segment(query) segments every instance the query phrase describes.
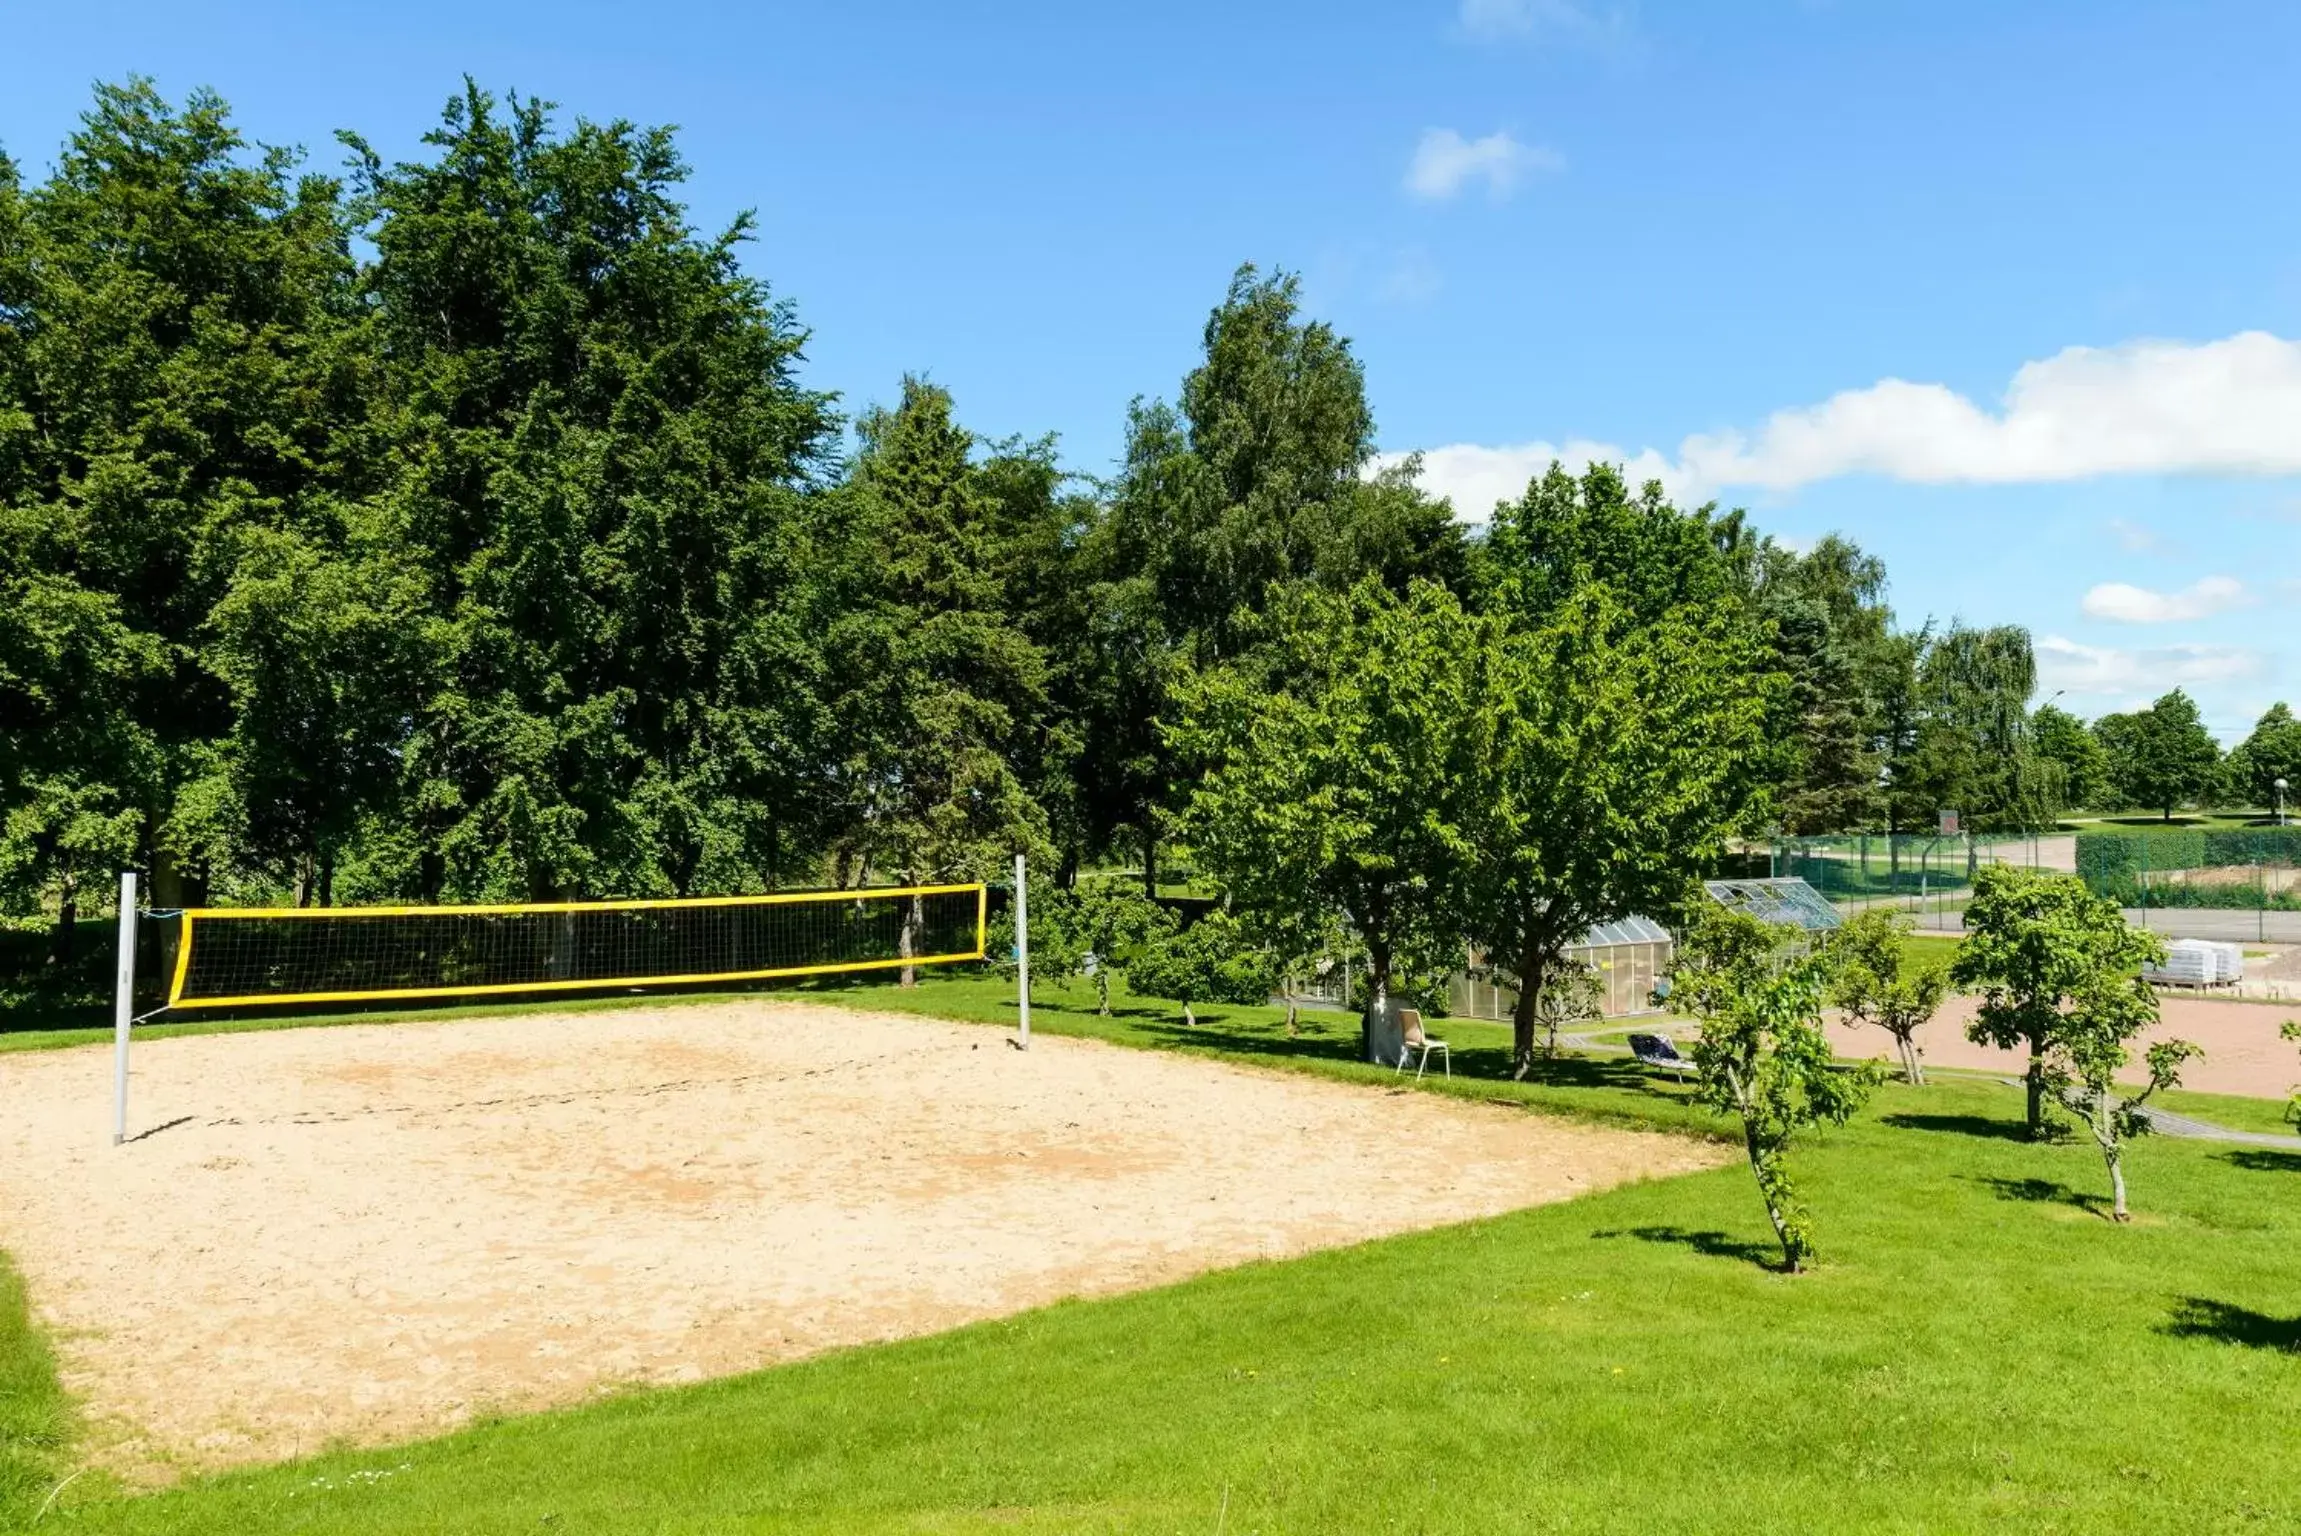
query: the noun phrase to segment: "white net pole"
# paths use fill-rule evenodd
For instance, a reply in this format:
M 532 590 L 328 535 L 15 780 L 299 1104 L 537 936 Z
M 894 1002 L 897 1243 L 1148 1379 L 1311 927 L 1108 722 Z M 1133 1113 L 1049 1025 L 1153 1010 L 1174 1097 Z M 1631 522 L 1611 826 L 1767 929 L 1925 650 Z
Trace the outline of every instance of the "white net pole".
M 1016 958 L 1018 971 L 1019 1009 L 1019 1045 L 1026 1050 L 1029 1045 L 1031 1029 L 1026 870 L 1025 855 L 1017 853 L 1014 862 L 1014 885 Z
M 126 1135 L 130 1037 L 132 1022 L 136 929 L 136 875 L 132 872 L 123 872 L 120 877 L 117 940 L 115 1019 L 115 1104 L 113 1144 L 123 1144 Z

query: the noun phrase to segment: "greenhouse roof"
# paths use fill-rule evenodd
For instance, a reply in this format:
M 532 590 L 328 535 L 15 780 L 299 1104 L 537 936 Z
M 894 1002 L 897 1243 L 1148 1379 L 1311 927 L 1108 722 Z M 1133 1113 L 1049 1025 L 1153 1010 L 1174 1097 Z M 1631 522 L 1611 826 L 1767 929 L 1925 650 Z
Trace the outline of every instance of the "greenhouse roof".
M 1573 948 L 1596 948 L 1609 946 L 1646 943 L 1668 943 L 1672 941 L 1670 933 L 1658 923 L 1646 917 L 1635 915 L 1593 927 Z
M 1802 878 L 1778 878 L 1706 881 L 1703 887 L 1710 897 L 1726 908 L 1771 923 L 1793 926 L 1809 932 L 1841 927 L 1843 920 L 1829 901 Z

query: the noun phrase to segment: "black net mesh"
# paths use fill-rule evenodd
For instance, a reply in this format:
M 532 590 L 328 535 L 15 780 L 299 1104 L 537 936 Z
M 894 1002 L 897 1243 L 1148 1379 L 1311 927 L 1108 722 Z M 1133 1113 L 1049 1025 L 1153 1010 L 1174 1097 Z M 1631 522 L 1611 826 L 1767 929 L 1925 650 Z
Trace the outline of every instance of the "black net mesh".
M 184 914 L 179 968 L 170 981 L 169 1006 L 374 999 L 728 981 L 817 973 L 980 957 L 981 887 L 967 886 L 921 892 L 843 891 L 761 898 L 514 908 L 362 909 L 192 911 Z

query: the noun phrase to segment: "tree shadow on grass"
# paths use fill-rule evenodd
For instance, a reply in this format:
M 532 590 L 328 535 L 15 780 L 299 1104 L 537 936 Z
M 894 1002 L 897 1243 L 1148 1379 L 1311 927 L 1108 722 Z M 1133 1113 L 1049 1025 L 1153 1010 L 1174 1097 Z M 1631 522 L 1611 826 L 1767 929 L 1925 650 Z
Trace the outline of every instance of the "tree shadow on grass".
M 1222 1028 L 1218 1016 L 1202 1015 L 1198 1026 L 1186 1026 L 1171 1015 L 1156 1022 L 1146 1022 L 1139 1026 L 1145 1034 L 1162 1046 L 1215 1049 L 1227 1053 L 1301 1059 L 1356 1061 L 1360 1053 L 1355 1034 L 1347 1038 L 1306 1033 L 1292 1038 L 1283 1034 Z
M 2109 1213 L 2110 1202 L 2097 1195 L 2078 1190 L 2062 1182 L 2036 1177 L 2015 1178 L 1984 1176 L 1974 1181 L 1991 1190 L 1999 1199 L 2027 1203 L 2061 1203 L 2104 1217 Z
M 1982 1138 L 2027 1142 L 2031 1139 L 2025 1122 L 2020 1120 L 2005 1120 L 1976 1115 L 1949 1114 L 1896 1113 L 1881 1116 L 1882 1123 L 1900 1129 L 1950 1133 Z
M 2257 1172 L 2301 1174 L 2301 1153 L 2253 1148 L 2223 1152 L 2220 1159 L 2238 1167 Z
M 1593 1240 L 1627 1237 L 1650 1243 L 1682 1246 L 1704 1256 L 1724 1258 L 1749 1263 L 1770 1271 L 1782 1269 L 1780 1249 L 1774 1245 L 1733 1238 L 1719 1230 L 1696 1231 L 1672 1225 L 1650 1225 L 1628 1229 L 1610 1229 L 1592 1232 Z
M 1363 1059 L 1357 1026 L 1337 1030 L 1307 1029 L 1300 1036 L 1288 1037 L 1279 1028 L 1226 1028 L 1223 1014 L 1202 1012 L 1197 1026 L 1186 1026 L 1171 1013 L 1144 1019 L 1135 1027 L 1154 1044 L 1179 1048 L 1194 1047 L 1244 1055 L 1357 1063 Z M 1536 1063 L 1523 1082 L 1530 1088 L 1612 1089 L 1639 1092 L 1668 1102 L 1683 1104 L 1689 1095 L 1681 1085 L 1656 1080 L 1647 1070 L 1628 1058 L 1561 1057 Z M 1512 1053 L 1509 1047 L 1463 1045 L 1453 1050 L 1450 1075 L 1444 1058 L 1433 1056 L 1424 1071 L 1426 1079 L 1447 1076 L 1486 1082 L 1511 1082 Z
M 2237 1346 L 2301 1354 L 2301 1317 L 2283 1318 L 2207 1298 L 2180 1297 L 2162 1331 L 2174 1337 L 2207 1338 Z

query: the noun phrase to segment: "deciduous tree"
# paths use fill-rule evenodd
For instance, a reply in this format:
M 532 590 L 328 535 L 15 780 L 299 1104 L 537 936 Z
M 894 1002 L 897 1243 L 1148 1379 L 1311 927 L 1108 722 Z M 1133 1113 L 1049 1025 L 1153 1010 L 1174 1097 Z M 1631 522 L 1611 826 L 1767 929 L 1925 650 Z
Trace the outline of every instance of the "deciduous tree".
M 2062 775 L 2062 798 L 2068 808 L 2105 809 L 2111 806 L 2114 794 L 2110 778 L 2110 761 L 2098 736 L 2076 717 L 2048 703 L 2033 711 L 2030 730 L 2040 757 L 2059 765 Z
M 2195 704 L 2184 690 L 2177 688 L 2157 699 L 2149 708 L 2120 718 L 2114 726 L 2105 719 L 2104 743 L 2110 750 L 2112 775 L 2123 798 L 2132 805 L 2159 810 L 2167 822 L 2178 807 L 2208 797 L 2215 784 L 2220 756 L 2219 746 L 2204 726 Z
M 1829 966 L 1819 954 L 1790 954 L 1791 933 L 1713 906 L 1702 911 L 1681 950 L 1673 977 L 1673 1003 L 1698 1017 L 1702 1031 L 1691 1052 L 1700 1075 L 1699 1100 L 1740 1120 L 1746 1155 L 1790 1272 L 1799 1272 L 1817 1255 L 1811 1216 L 1799 1196 L 1788 1165 L 1788 1151 L 1799 1132 L 1820 1124 L 1842 1124 L 1866 1102 L 1879 1080 L 1875 1063 L 1843 1068 L 1833 1062 L 1820 1017 Z
M 1185 761 L 1201 767 L 1185 819 L 1192 848 L 1242 911 L 1307 925 L 1338 912 L 1367 949 L 1369 1007 L 1381 1007 L 1393 991 L 1444 971 L 1460 950 L 1463 877 L 1473 850 L 1463 821 L 1465 774 L 1489 725 L 1477 681 L 1491 625 L 1466 613 L 1443 588 L 1420 582 L 1402 599 L 1370 581 L 1345 596 L 1301 590 L 1277 613 L 1268 646 L 1250 658 L 1197 679 L 1173 738 Z
M 1912 961 L 1905 942 L 1914 925 L 1910 918 L 1889 910 L 1871 910 L 1856 915 L 1828 937 L 1825 946 L 1831 966 L 1828 1000 L 1855 1023 L 1880 1026 L 1894 1039 L 1908 1083 L 1923 1086 L 1922 1051 L 1916 1040 L 1917 1031 L 1933 1018 L 1947 992 L 1950 978 L 1946 964 Z
M 2114 902 L 2092 894 L 2074 874 L 1987 865 L 1977 872 L 1965 917 L 1966 934 L 1950 972 L 1957 986 L 1982 992 L 1978 1013 L 1968 1028 L 1969 1039 L 2008 1049 L 2025 1045 L 2030 1055 L 2026 1072 L 2027 1127 L 2033 1139 L 2048 1134 L 2046 1107 L 2055 1082 L 2056 1054 L 2072 1031 L 2097 1027 L 2070 1023 L 2080 1008 L 2108 1009 L 2129 980 L 2137 986 L 2140 966 L 2164 954 L 2162 939 L 2128 925 Z
M 2247 739 L 2230 753 L 2233 798 L 2240 803 L 2275 809 L 2281 798 L 2288 810 L 2301 802 L 2301 720 L 2297 720 L 2286 703 L 2278 702 L 2262 715 Z M 2286 781 L 2282 792 L 2277 787 L 2277 780 Z
M 2153 1094 L 2178 1085 L 2182 1064 L 2203 1054 L 2201 1048 L 2185 1039 L 2153 1042 L 2143 1054 L 2149 1078 L 2141 1091 L 2120 1093 L 2116 1078 L 2131 1060 L 2128 1045 L 2134 1036 L 2157 1021 L 2159 1008 L 2148 984 L 2137 976 L 2098 977 L 2097 984 L 2075 1000 L 2064 1017 L 2048 1068 L 2048 1082 L 2058 1101 L 2086 1126 L 2103 1157 L 2112 1187 L 2112 1218 L 2120 1223 L 2130 1220 L 2124 1165 L 2125 1143 L 2153 1128 L 2142 1107 Z
M 1476 658 L 1481 697 L 1455 734 L 1472 748 L 1459 794 L 1471 855 L 1463 887 L 1469 933 L 1520 981 L 1513 1021 L 1514 1070 L 1523 1075 L 1534 1058 L 1544 983 L 1558 971 L 1562 955 L 1594 926 L 1635 914 L 1673 911 L 1684 903 L 1696 873 L 1747 820 L 1771 755 L 1764 732 L 1773 682 L 1760 637 L 1732 611 L 1683 606 L 1644 624 L 1630 622 L 1605 586 L 1591 585 L 1532 629 L 1490 629 Z

